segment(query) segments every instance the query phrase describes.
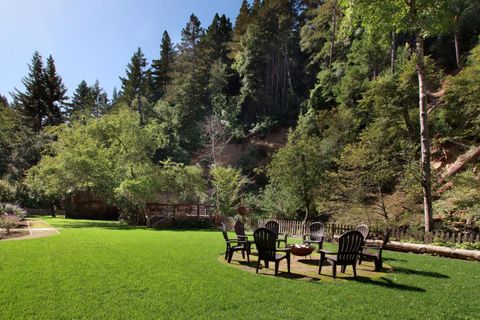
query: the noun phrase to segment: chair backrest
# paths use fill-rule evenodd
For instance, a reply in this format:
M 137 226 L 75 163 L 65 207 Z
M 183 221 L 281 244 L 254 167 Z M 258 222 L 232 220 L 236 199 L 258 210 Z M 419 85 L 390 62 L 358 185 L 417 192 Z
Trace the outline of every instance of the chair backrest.
M 311 224 L 310 224 L 309 228 L 310 232 L 310 239 L 316 241 L 321 241 L 324 235 L 325 227 L 323 223 L 319 222 L 315 222 Z
M 355 230 L 360 232 L 363 236 L 365 241 L 367 239 L 369 232 L 369 227 L 365 224 L 361 224 L 357 226 L 356 225 Z
M 225 241 L 229 241 L 228 235 L 227 232 L 227 228 L 225 224 L 225 223 L 222 222 L 219 227 L 220 232 L 221 231 Z
M 245 231 L 244 224 L 239 220 L 237 220 L 234 226 L 234 229 L 237 236 L 245 236 Z
M 255 245 L 259 254 L 259 259 L 275 260 L 276 250 L 276 244 L 277 236 L 272 230 L 265 228 L 260 228 L 255 231 L 253 236 L 254 238 Z
M 358 231 L 354 230 L 352 231 L 348 231 L 342 234 L 339 238 L 339 244 L 338 249 L 337 262 L 339 265 L 344 264 L 350 264 L 355 262 L 358 254 L 362 247 L 364 240 L 364 236 Z
M 277 235 L 278 235 L 279 231 L 279 226 L 278 222 L 271 220 L 272 221 L 268 221 L 265 225 L 265 229 L 266 228 L 272 231 Z

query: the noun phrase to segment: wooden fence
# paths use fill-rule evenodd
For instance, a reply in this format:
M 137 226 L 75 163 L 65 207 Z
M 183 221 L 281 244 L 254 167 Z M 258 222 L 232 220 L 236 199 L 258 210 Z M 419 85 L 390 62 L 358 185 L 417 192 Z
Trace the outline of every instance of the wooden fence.
M 51 215 L 52 213 L 52 209 L 36 208 L 25 208 L 25 210 L 27 213 L 27 215 Z M 65 215 L 65 210 L 56 209 L 55 212 L 56 215 Z
M 455 243 L 473 243 L 480 242 L 480 233 L 460 232 L 436 231 L 426 233 L 422 230 L 400 229 L 394 229 L 389 239 L 400 241 L 404 240 L 425 243 L 431 243 L 437 241 Z M 308 226 L 310 222 L 304 225 L 301 221 L 268 219 L 258 219 L 258 227 L 264 227 L 267 222 L 271 220 L 277 221 L 279 224 L 279 233 L 288 234 L 292 236 L 299 236 L 308 233 Z M 346 231 L 352 230 L 356 227 L 352 225 L 336 224 L 325 224 L 325 232 L 330 239 L 335 235 L 339 235 Z M 376 238 L 383 234 L 384 230 L 376 228 L 370 228 L 370 235 L 372 238 Z

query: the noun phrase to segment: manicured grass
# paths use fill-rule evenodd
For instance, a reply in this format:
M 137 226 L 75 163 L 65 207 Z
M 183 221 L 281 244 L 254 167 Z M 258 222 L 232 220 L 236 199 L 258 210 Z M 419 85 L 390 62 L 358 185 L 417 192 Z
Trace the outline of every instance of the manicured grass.
M 371 280 L 324 282 L 311 282 L 257 275 L 219 263 L 218 258 L 224 249 L 221 233 L 213 231 L 158 231 L 141 228 L 130 228 L 114 223 L 47 219 L 51 225 L 59 228 L 61 234 L 47 238 L 20 241 L 0 242 L 0 319 L 24 319 L 28 318 L 49 319 L 186 319 L 191 318 L 214 319 L 338 319 L 350 317 L 354 319 L 478 319 L 480 314 L 478 296 L 480 285 L 480 263 L 408 254 L 386 252 L 387 263 L 395 268 L 395 272 L 379 280 Z

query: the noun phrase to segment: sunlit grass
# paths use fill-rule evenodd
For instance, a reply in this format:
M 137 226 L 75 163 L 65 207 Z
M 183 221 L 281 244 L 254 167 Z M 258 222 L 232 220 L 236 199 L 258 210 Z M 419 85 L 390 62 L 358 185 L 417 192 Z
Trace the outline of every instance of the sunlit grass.
M 158 231 L 142 228 L 132 228 L 113 222 L 98 222 L 57 219 L 46 219 L 50 224 L 60 229 L 61 234 L 54 237 L 20 241 L 0 242 L 0 319 L 36 318 L 41 319 L 137 319 L 184 318 L 227 319 L 314 319 L 329 318 L 376 319 L 380 318 L 397 319 L 475 319 L 479 316 L 478 291 L 480 284 L 480 263 L 409 254 L 386 253 L 387 263 L 394 268 L 395 272 L 376 280 L 307 282 L 284 278 L 258 275 L 231 267 L 219 262 L 218 258 L 224 249 L 222 235 L 215 231 Z

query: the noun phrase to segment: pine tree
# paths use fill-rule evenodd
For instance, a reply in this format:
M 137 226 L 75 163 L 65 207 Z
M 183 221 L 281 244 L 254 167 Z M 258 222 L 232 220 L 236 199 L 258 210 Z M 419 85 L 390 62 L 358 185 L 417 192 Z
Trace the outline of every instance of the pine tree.
M 88 85 L 86 81 L 82 80 L 77 87 L 73 95 L 72 100 L 67 111 L 67 116 L 69 119 L 73 119 L 77 118 L 80 114 L 84 114 L 87 110 L 91 108 L 92 101 L 91 100 L 91 89 Z
M 200 49 L 200 42 L 204 34 L 204 31 L 198 19 L 193 13 L 182 32 L 182 37 L 181 42 L 178 47 L 178 54 L 176 58 L 172 74 L 172 82 L 167 93 L 166 98 L 167 102 L 175 106 L 179 121 L 179 134 L 181 147 L 191 152 L 200 145 L 201 136 L 200 134 L 201 122 L 205 117 L 208 101 L 208 90 L 207 92 L 209 69 L 208 60 L 205 56 L 206 51 Z
M 31 64 L 29 66 L 29 72 L 28 76 L 22 79 L 22 83 L 25 87 L 25 92 L 20 92 L 17 88 L 12 95 L 15 107 L 19 110 L 25 123 L 35 131 L 40 131 L 44 124 L 46 113 L 46 107 L 43 96 L 45 90 L 44 71 L 42 57 L 37 50 L 33 55 Z
M 154 102 L 160 99 L 166 94 L 167 86 L 171 80 L 171 70 L 173 66 L 173 62 L 175 53 L 174 48 L 169 35 L 167 31 L 164 31 L 161 44 L 160 51 L 160 60 L 153 60 L 152 65 L 152 98 Z
M 107 93 L 103 90 L 105 89 L 101 88 L 98 80 L 96 80 L 93 86 L 90 88 L 92 100 L 93 104 L 92 105 L 91 115 L 97 118 L 104 114 L 108 107 L 108 102 L 109 104 Z
M 46 67 L 44 71 L 45 87 L 45 95 L 44 97 L 46 105 L 47 114 L 47 118 L 46 125 L 57 125 L 63 122 L 63 111 L 65 107 L 65 103 L 68 98 L 66 95 L 67 90 L 64 84 L 61 76 L 57 73 L 56 69 L 55 62 L 51 54 L 47 59 L 47 63 Z
M 242 85 L 239 101 L 242 108 L 242 117 L 245 122 L 252 125 L 267 118 L 294 116 L 298 109 L 297 96 L 301 91 L 295 86 L 302 81 L 293 77 L 300 75 L 297 71 L 302 66 L 298 59 L 298 36 L 295 30 L 296 18 L 294 11 L 288 0 L 272 2 L 258 3 L 256 15 L 251 17 L 252 21 L 249 25 L 246 33 L 242 36 L 236 53 L 234 66 L 240 76 Z
M 233 32 L 232 24 L 228 18 L 224 15 L 220 16 L 216 14 L 212 22 L 205 32 L 205 35 L 202 39 L 202 48 L 208 51 L 208 59 L 212 62 L 221 59 L 221 62 L 224 63 L 231 64 L 231 60 L 229 57 L 230 52 L 230 48 L 229 44 L 232 40 L 232 30 Z
M 236 18 L 235 22 L 234 33 L 234 42 L 237 43 L 239 42 L 241 37 L 245 32 L 248 26 L 250 19 L 250 17 L 251 13 L 249 4 L 247 0 L 243 0 L 239 13 Z
M 141 48 L 138 48 L 132 57 L 130 62 L 126 67 L 126 78 L 120 77 L 122 84 L 122 92 L 121 99 L 127 103 L 132 108 L 137 109 L 140 115 L 141 123 L 143 124 L 145 120 L 145 112 L 143 107 L 144 103 L 142 97 L 148 97 L 150 84 L 149 73 L 146 69 L 147 67 L 147 63 Z
M 113 105 L 118 102 L 119 96 L 118 91 L 117 93 L 117 89 L 118 88 L 114 87 L 112 93 L 111 105 Z

